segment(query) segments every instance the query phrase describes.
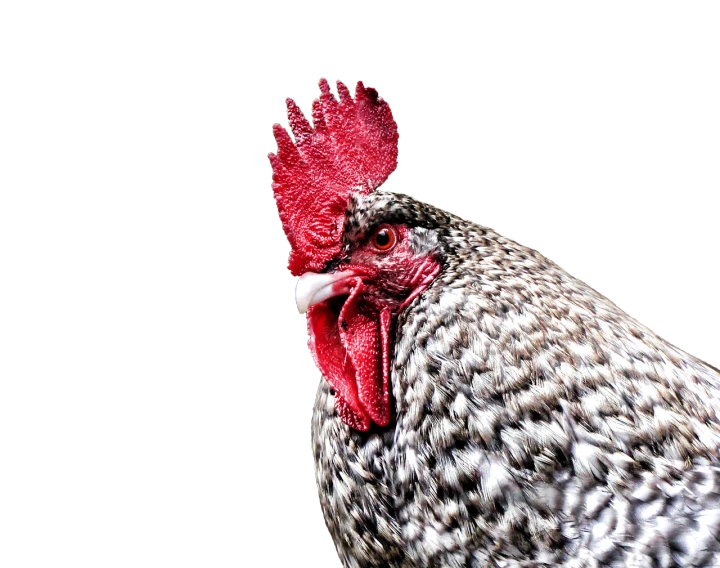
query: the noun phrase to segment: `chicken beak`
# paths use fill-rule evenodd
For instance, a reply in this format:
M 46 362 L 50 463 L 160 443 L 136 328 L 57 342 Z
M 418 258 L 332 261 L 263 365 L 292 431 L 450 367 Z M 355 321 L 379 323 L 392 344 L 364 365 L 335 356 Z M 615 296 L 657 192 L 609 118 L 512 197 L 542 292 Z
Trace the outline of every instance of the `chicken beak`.
M 319 273 L 307 272 L 298 278 L 295 294 L 297 306 L 299 313 L 305 313 L 311 306 L 333 297 L 350 293 L 353 278 L 357 277 L 357 273 L 349 271 L 335 273 Z

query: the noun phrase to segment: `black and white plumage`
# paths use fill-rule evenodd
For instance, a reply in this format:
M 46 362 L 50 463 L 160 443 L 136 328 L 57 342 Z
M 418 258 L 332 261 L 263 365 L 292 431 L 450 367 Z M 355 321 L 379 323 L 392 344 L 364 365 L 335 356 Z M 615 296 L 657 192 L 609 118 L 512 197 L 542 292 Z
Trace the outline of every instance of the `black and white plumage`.
M 351 198 L 343 235 L 346 255 L 364 239 L 368 230 L 385 222 L 408 225 L 413 249 L 435 254 L 443 268 L 426 290 L 397 315 L 391 364 L 392 418 L 390 425 L 361 433 L 347 426 L 335 413 L 333 390 L 321 380 L 311 425 L 318 488 L 325 519 L 344 567 L 621 566 L 720 566 L 720 372 L 659 338 L 589 286 L 571 276 L 542 255 L 493 232 L 401 195 L 380 192 Z
M 537 252 L 479 226 L 402 195 L 376 191 L 397 165 L 398 131 L 387 103 L 359 82 L 354 96 L 339 82 L 337 101 L 323 79 L 320 98 L 313 104 L 313 126 L 289 99 L 288 116 L 294 139 L 276 124 L 277 154 L 272 154 L 273 188 L 283 227 L 292 248 L 288 268 L 300 278 L 295 292 L 299 310 L 307 312 L 311 351 L 323 375 L 313 412 L 312 435 L 318 489 L 325 518 L 344 568 L 429 568 L 563 566 L 574 567 L 720 566 L 720 371 L 665 342 L 590 287 L 571 276 Z

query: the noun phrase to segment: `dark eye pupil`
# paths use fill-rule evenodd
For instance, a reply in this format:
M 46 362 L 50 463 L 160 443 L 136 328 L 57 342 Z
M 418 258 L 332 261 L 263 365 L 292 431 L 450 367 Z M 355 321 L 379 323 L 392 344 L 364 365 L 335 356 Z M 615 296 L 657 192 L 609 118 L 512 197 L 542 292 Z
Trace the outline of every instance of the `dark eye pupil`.
M 379 247 L 383 247 L 387 246 L 390 242 L 390 236 L 387 230 L 383 229 L 377 233 L 375 239 L 376 243 Z

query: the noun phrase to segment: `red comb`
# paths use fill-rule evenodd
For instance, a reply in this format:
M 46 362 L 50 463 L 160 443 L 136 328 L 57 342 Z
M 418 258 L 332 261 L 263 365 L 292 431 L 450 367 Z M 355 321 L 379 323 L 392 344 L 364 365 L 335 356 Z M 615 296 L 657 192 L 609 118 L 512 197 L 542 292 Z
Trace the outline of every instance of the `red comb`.
M 276 123 L 273 128 L 278 147 L 277 156 L 271 153 L 269 157 L 273 170 L 273 189 L 283 227 L 292 248 L 288 267 L 295 276 L 308 271 L 320 271 L 326 263 L 340 252 L 344 216 L 349 197 L 353 192 L 370 193 L 384 182 L 397 165 L 397 127 L 389 107 L 374 89 L 364 87 L 362 82 L 358 82 L 354 100 L 345 85 L 338 81 L 339 102 L 331 93 L 327 80 L 320 79 L 321 97 L 312 104 L 313 127 L 307 120 L 292 99 L 287 99 L 288 117 L 295 140 L 295 144 L 285 129 Z

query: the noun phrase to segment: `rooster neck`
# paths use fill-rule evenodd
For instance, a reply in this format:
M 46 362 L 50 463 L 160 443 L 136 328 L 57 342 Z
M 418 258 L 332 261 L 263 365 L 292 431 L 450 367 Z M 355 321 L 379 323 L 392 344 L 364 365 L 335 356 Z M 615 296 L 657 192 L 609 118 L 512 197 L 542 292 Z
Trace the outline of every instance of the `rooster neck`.
M 321 384 L 313 417 L 313 439 L 318 487 L 327 523 L 345 566 L 420 566 L 485 565 L 504 558 L 521 558 L 558 565 L 585 548 L 601 547 L 600 537 L 617 522 L 624 532 L 616 538 L 607 558 L 624 559 L 623 538 L 632 538 L 632 520 L 653 502 L 671 510 L 703 506 L 703 487 L 720 482 L 720 471 L 712 465 L 720 445 L 718 386 L 720 373 L 667 343 L 621 311 L 617 306 L 540 255 L 484 228 L 454 218 L 442 234 L 443 272 L 398 318 L 391 377 L 395 415 L 389 427 L 362 434 L 348 430 L 334 415 L 332 392 Z M 659 487 L 693 488 L 689 498 Z M 623 502 L 613 499 L 615 494 L 633 495 Z

